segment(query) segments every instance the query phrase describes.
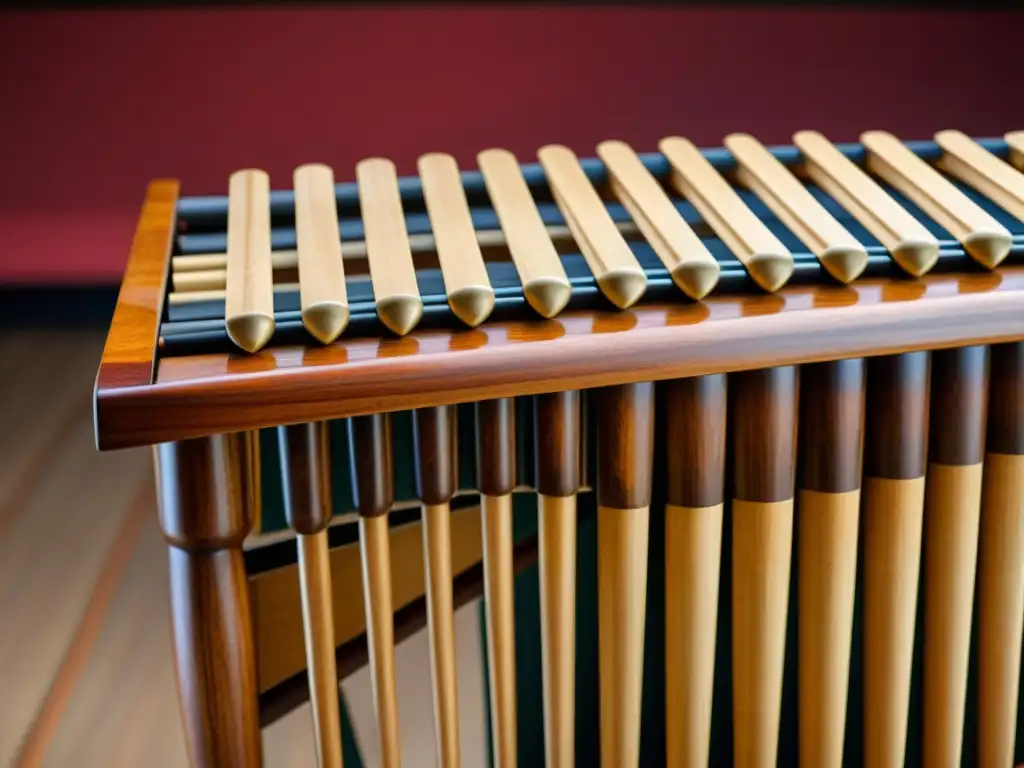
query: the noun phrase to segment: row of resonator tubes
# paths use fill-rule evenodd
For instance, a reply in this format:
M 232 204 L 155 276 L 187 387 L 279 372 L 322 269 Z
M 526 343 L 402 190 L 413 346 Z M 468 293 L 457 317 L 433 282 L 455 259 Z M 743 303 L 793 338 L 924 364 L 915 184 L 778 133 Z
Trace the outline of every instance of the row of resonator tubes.
M 1016 218 L 1024 221 L 1024 174 L 959 131 L 941 131 L 934 138 L 944 154 L 934 168 L 890 134 L 874 130 L 860 136 L 867 153 L 866 169 L 856 165 L 821 134 L 802 130 L 792 140 L 803 156 L 805 176 L 849 211 L 907 273 L 920 277 L 936 263 L 940 246 L 934 235 L 890 196 L 873 176 L 904 195 L 956 239 L 974 260 L 993 269 L 1009 254 L 1013 239 L 1007 229 L 944 176 L 943 172 L 978 191 Z M 257 352 L 275 331 L 273 270 L 297 266 L 303 324 L 323 344 L 334 341 L 348 324 L 349 311 L 332 169 L 322 164 L 306 164 L 294 171 L 296 251 L 271 253 L 269 176 L 261 170 L 244 169 L 230 176 L 226 254 L 187 257 L 224 270 L 225 323 L 230 340 L 247 352 Z M 733 187 L 687 138 L 669 137 L 658 144 L 670 167 L 669 185 L 690 203 L 761 288 L 772 292 L 784 286 L 795 268 L 792 253 L 744 203 Z M 803 182 L 752 136 L 732 133 L 723 143 L 737 160 L 736 180 L 755 194 L 840 283 L 858 278 L 868 261 L 867 249 L 807 190 Z M 371 157 L 356 166 L 367 259 L 377 313 L 383 324 L 401 336 L 414 329 L 424 313 L 393 162 Z M 621 141 L 604 141 L 596 150 L 607 169 L 611 194 L 621 203 L 681 290 L 697 301 L 717 284 L 720 266 L 634 151 Z M 501 228 L 498 238 L 508 249 L 529 304 L 544 318 L 556 316 L 570 299 L 571 286 L 553 240 L 555 228 L 545 226 L 515 156 L 500 148 L 479 153 L 478 164 Z M 433 153 L 419 157 L 418 170 L 448 304 L 460 321 L 473 328 L 487 319 L 496 302 L 455 159 L 447 154 Z M 570 149 L 548 145 L 537 152 L 555 202 L 601 291 L 617 308 L 629 308 L 643 295 L 648 280 L 625 238 Z M 1024 168 L 1024 131 L 1005 135 L 1013 162 Z

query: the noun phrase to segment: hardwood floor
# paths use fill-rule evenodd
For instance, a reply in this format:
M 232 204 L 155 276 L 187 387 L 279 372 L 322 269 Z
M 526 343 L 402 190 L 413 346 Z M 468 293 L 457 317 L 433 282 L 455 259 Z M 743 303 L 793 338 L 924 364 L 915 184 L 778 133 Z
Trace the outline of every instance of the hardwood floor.
M 175 768 L 188 765 L 175 689 L 167 592 L 167 553 L 157 524 L 149 450 L 97 453 L 92 439 L 91 389 L 104 337 L 103 331 L 0 331 L 0 488 L 0 766 Z M 426 635 L 423 631 L 403 642 L 396 653 L 403 673 L 402 724 L 405 765 L 433 765 L 434 748 Z M 464 651 L 459 680 L 464 765 L 486 763 L 485 712 L 478 605 L 472 602 L 457 615 L 457 642 Z M 307 704 L 263 730 L 264 761 L 268 768 L 316 766 L 310 712 Z M 371 696 L 365 669 L 342 684 L 365 763 L 375 765 Z

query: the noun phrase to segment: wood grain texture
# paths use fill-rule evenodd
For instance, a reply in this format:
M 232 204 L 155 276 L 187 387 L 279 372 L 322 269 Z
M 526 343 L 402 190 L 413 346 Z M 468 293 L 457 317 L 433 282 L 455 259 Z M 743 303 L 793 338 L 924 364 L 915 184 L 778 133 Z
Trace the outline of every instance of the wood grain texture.
M 503 496 L 511 493 L 516 484 L 516 460 L 515 400 L 511 398 L 496 399 L 476 403 L 476 418 L 477 436 L 476 445 L 477 487 L 482 494 L 493 496 Z
M 334 175 L 331 167 L 318 163 L 309 163 L 296 168 L 293 175 L 295 195 L 295 218 L 301 306 L 304 325 L 322 343 L 331 343 L 344 329 L 349 319 L 349 311 L 341 246 L 338 235 L 338 218 L 334 190 Z
M 791 253 L 752 211 L 748 208 L 728 182 L 717 172 L 691 141 L 678 137 L 669 137 L 659 142 L 659 148 L 666 157 L 671 167 L 670 183 L 681 195 L 691 202 L 702 216 L 759 285 L 767 291 L 775 291 L 782 287 L 793 273 L 794 265 Z
M 914 154 L 894 136 L 883 131 L 868 131 L 859 137 L 868 152 L 866 167 L 916 204 L 930 217 L 962 243 L 965 251 L 981 264 L 993 269 L 1005 258 L 1011 247 L 1011 234 L 992 216 L 969 198 L 940 173 Z
M 459 768 L 461 763 L 460 750 L 453 602 L 452 557 L 450 527 L 451 512 L 448 503 L 426 504 L 423 509 L 423 539 L 428 621 L 431 655 L 431 678 L 434 710 L 436 761 L 443 768 Z
M 390 414 L 373 414 L 350 418 L 346 425 L 349 448 L 349 465 L 350 481 L 357 509 L 360 515 L 364 517 L 383 515 L 390 511 L 394 501 L 394 497 Z
M 794 499 L 798 411 L 799 371 L 795 367 L 786 366 L 745 372 L 730 377 L 730 425 L 734 455 L 734 499 L 756 502 L 776 502 Z
M 511 495 L 495 496 L 481 494 L 481 508 L 484 548 L 483 552 L 487 663 L 493 765 L 497 768 L 514 768 L 517 764 L 517 721 L 515 620 L 513 554 L 513 512 Z
M 272 279 L 269 189 L 269 175 L 262 170 L 246 169 L 232 173 L 229 182 L 229 204 L 227 228 L 227 254 L 225 308 L 225 322 L 228 335 L 235 344 L 246 352 L 255 353 L 269 341 L 275 326 Z
M 494 306 L 495 295 L 485 268 L 456 161 L 452 156 L 440 152 L 420 156 L 417 165 L 423 189 L 423 194 L 436 244 L 438 256 L 448 302 L 454 314 L 470 327 L 476 327 L 488 317 Z
M 193 552 L 170 547 L 171 598 L 179 692 L 189 754 L 195 765 L 261 765 L 255 667 L 255 652 L 249 616 L 249 601 L 241 550 L 225 549 L 209 552 Z
M 793 500 L 766 502 L 734 500 L 732 504 L 733 524 L 732 555 L 732 639 L 734 759 L 737 768 L 776 766 L 782 695 L 782 681 L 791 560 L 793 520 Z
M 982 465 L 948 465 L 931 462 L 929 466 L 926 486 L 924 594 L 925 605 L 924 638 L 923 737 L 923 765 L 958 765 L 961 759 L 978 544 Z
M 367 248 L 367 256 L 376 304 L 381 321 L 398 335 L 404 335 L 414 328 L 422 316 L 423 309 L 415 272 L 394 163 L 385 158 L 369 158 L 359 162 L 356 167 L 356 173 Z
M 244 483 L 249 472 L 249 442 L 245 433 L 160 445 L 155 449 L 160 525 L 169 544 L 171 607 L 180 700 L 190 758 L 195 765 L 261 765 L 255 652 L 249 596 L 241 545 L 251 526 L 251 500 Z
M 714 286 L 719 278 L 720 267 L 703 242 L 675 208 L 671 200 L 631 147 L 620 141 L 604 141 L 595 150 L 605 164 L 609 175 L 612 192 L 626 210 L 680 288 L 693 299 L 702 299 Z
M 541 654 L 544 718 L 545 764 L 554 768 L 572 768 L 575 764 L 575 619 L 577 519 L 575 495 L 555 496 L 540 494 L 538 500 L 538 547 L 541 623 Z
M 309 424 L 279 427 L 277 431 L 282 479 L 282 491 L 286 518 L 289 525 L 297 533 L 298 561 L 307 669 L 318 762 L 321 768 L 340 767 L 342 758 L 334 636 L 333 632 L 331 580 L 327 530 L 332 514 L 331 501 L 331 468 L 328 425 L 322 421 Z
M 574 496 L 581 486 L 581 427 L 580 394 L 577 390 L 537 395 L 534 401 L 535 467 L 535 485 L 537 492 L 545 496 L 558 497 Z
M 176 179 L 153 180 L 148 186 L 101 359 L 96 382 L 96 391 L 111 387 L 135 387 L 150 384 L 153 378 L 160 318 L 162 314 L 169 262 L 175 228 L 179 184 Z
M 278 427 L 277 432 L 285 515 L 289 526 L 299 534 L 310 535 L 326 529 L 332 516 L 331 497 L 331 462 L 329 450 L 329 431 L 326 422 L 313 423 Z
M 1024 632 L 1024 455 L 988 453 L 985 460 L 978 560 L 978 765 L 1008 765 L 1013 763 L 1016 732 L 1021 663 L 1021 643 Z
M 944 152 L 937 164 L 938 168 L 970 186 L 1018 219 L 1024 220 L 1024 176 L 1011 165 L 989 152 L 961 131 L 947 130 L 936 133 L 934 139 Z
M 1017 169 L 1024 169 L 1024 131 L 1013 131 L 1006 134 L 1004 137 L 1010 149 L 1010 161 Z
M 817 201 L 797 178 L 757 140 L 748 134 L 731 134 L 724 139 L 725 147 L 732 152 L 738 163 L 737 179 L 756 194 L 776 215 L 810 250 L 833 277 L 843 283 L 849 283 L 859 276 L 867 264 L 867 253 L 864 247 Z
M 933 355 L 931 417 L 929 432 L 929 462 L 947 465 L 973 465 L 982 463 L 985 449 L 985 431 L 987 412 L 990 358 L 988 346 L 975 346 L 937 352 Z
M 511 152 L 501 149 L 489 149 L 478 154 L 478 163 L 490 198 L 500 222 L 509 253 L 519 275 L 527 301 L 543 317 L 551 318 L 562 310 L 570 297 L 571 289 L 567 275 L 553 243 L 553 232 L 544 225 L 516 158 Z M 477 232 L 478 240 L 483 233 Z
M 936 352 L 933 358 L 929 462 L 926 489 L 925 562 L 924 722 L 923 749 L 926 764 L 955 764 L 961 759 L 963 721 L 965 713 L 968 665 L 978 545 L 982 471 L 987 415 L 989 355 L 988 347 L 978 346 Z
M 867 410 L 865 418 L 864 483 L 864 582 L 865 586 L 864 663 L 864 751 L 866 763 L 884 768 L 896 768 L 904 763 L 920 567 L 931 386 L 931 354 L 925 351 L 870 359 L 867 365 Z
M 822 493 L 843 493 L 860 489 L 865 415 L 865 361 L 857 358 L 803 366 L 800 373 L 801 381 L 799 428 L 800 464 L 799 488 Z
M 601 290 L 614 305 L 622 309 L 632 306 L 646 290 L 647 279 L 635 256 L 609 215 L 597 192 L 586 177 L 574 153 L 565 146 L 551 145 L 540 148 L 538 158 L 548 180 L 554 199 Z
M 858 543 L 866 365 L 862 359 L 851 359 L 802 367 L 799 427 L 800 464 L 799 523 L 799 747 L 802 764 L 838 767 L 842 764 L 849 676 Z
M 322 768 L 342 768 L 341 726 L 339 703 L 338 679 L 335 663 L 335 646 L 333 630 L 330 562 L 326 529 L 310 535 L 299 534 L 298 539 L 298 558 L 307 668 L 318 764 Z
M 864 595 L 865 607 L 863 631 L 864 695 L 864 764 L 886 768 L 901 768 L 905 763 L 915 626 L 921 558 L 925 481 L 923 476 L 911 479 L 866 477 L 864 489 Z
M 931 386 L 931 354 L 922 351 L 875 358 L 868 361 L 867 380 L 867 409 L 865 430 L 864 473 L 870 477 L 896 479 L 911 479 L 924 477 L 928 444 Z
M 598 636 L 600 711 L 600 751 L 602 765 L 635 766 L 639 763 L 641 725 L 649 527 L 649 508 L 619 508 L 600 505 L 598 509 Z
M 682 768 L 704 768 L 709 762 L 716 644 L 722 536 L 723 504 L 704 507 L 682 507 L 669 503 L 665 511 L 665 634 L 666 765 Z
M 832 493 L 801 489 L 799 496 L 798 656 L 799 704 L 799 752 L 801 765 L 842 766 L 847 708 L 858 547 L 860 493 L 858 489 Z
M 984 467 L 978 562 L 978 675 L 978 765 L 1002 765 L 1012 763 L 1015 743 L 1021 661 L 1019 652 L 1024 632 L 1024 344 L 998 345 L 991 349 L 991 380 L 986 454 Z
M 417 496 L 426 505 L 447 504 L 453 496 L 458 486 L 457 408 L 450 406 L 440 406 L 435 408 L 419 409 L 413 413 L 413 429 Z
M 96 404 L 98 445 L 106 449 L 258 427 L 501 397 L 683 377 L 743 369 L 1018 340 L 1024 335 L 1024 268 L 1004 267 L 997 273 L 927 275 L 915 282 L 867 278 L 845 287 L 791 287 L 774 296 L 720 296 L 692 304 L 638 306 L 624 312 L 564 312 L 557 321 L 496 323 L 471 331 L 421 331 L 408 338 L 340 341 L 326 347 L 274 347 L 254 356 L 206 355 L 163 359 L 154 386 L 98 389 Z
M 719 506 L 724 502 L 725 491 L 724 484 L 726 457 L 726 420 L 727 386 L 725 374 L 715 374 L 707 376 L 679 379 L 664 384 L 665 400 L 667 499 L 669 504 L 684 508 L 701 508 Z
M 387 518 L 384 514 L 360 517 L 360 545 L 365 613 L 365 628 L 367 635 L 371 681 L 379 743 L 379 751 L 383 768 L 397 768 L 401 765 L 397 695 L 390 547 Z
M 650 382 L 603 389 L 597 392 L 598 445 L 597 494 L 600 506 L 618 509 L 642 509 L 650 506 L 652 487 L 654 420 L 654 385 Z
M 911 275 L 919 276 L 932 268 L 938 257 L 938 242 L 925 226 L 896 202 L 870 175 L 843 154 L 821 134 L 814 131 L 800 131 L 794 135 L 793 141 L 803 154 L 805 171 L 813 182 L 832 197 L 890 251 L 894 260 Z
M 986 439 L 988 452 L 1019 455 L 1024 453 L 1024 398 L 1021 393 L 1024 386 L 1024 343 L 993 345 L 990 352 L 990 393 Z

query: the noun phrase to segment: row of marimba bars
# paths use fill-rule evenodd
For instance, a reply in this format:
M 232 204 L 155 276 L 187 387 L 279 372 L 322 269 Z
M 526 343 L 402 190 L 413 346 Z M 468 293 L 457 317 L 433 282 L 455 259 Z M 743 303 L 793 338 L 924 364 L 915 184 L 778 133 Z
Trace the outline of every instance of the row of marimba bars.
M 449 154 L 426 154 L 418 162 L 432 235 L 407 235 L 395 168 L 387 159 L 367 159 L 356 168 L 365 242 L 340 243 L 333 173 L 326 165 L 305 165 L 294 171 L 296 251 L 270 252 L 269 177 L 262 171 L 243 169 L 230 177 L 226 253 L 175 257 L 173 271 L 178 300 L 196 289 L 195 299 L 225 299 L 227 332 L 236 345 L 253 353 L 266 344 L 274 331 L 274 276 L 298 269 L 298 281 L 278 288 L 299 289 L 303 323 L 322 343 L 330 343 L 346 328 L 349 313 L 342 253 L 367 259 L 379 319 L 394 332 L 403 335 L 415 327 L 424 312 L 411 253 L 436 250 L 450 310 L 471 328 L 485 321 L 495 304 L 480 245 L 507 245 L 530 305 L 543 317 L 554 317 L 569 301 L 571 288 L 553 240 L 571 234 L 604 294 L 619 308 L 630 307 L 645 291 L 646 277 L 624 237 L 625 225 L 616 225 L 570 149 L 549 145 L 537 153 L 566 227 L 545 227 L 514 155 L 502 149 L 482 151 L 477 160 L 502 230 L 475 232 L 456 162 Z M 844 206 L 912 276 L 927 273 L 938 257 L 938 242 L 925 226 L 903 208 L 872 178 L 872 173 L 906 196 L 953 236 L 974 259 L 993 269 L 1011 249 L 1011 233 L 945 177 L 888 133 L 872 131 L 860 137 L 869 154 L 865 172 L 817 132 L 799 132 L 793 138 L 804 157 L 807 177 Z M 659 143 L 672 169 L 670 184 L 694 207 L 760 286 L 772 292 L 785 284 L 794 268 L 792 255 L 689 140 L 674 137 Z M 667 193 L 626 143 L 609 140 L 596 148 L 608 171 L 611 189 L 685 294 L 699 300 L 716 286 L 720 265 L 676 209 Z M 861 273 L 868 259 L 865 247 L 815 199 L 799 179 L 754 138 L 736 133 L 723 142 L 738 161 L 737 181 L 752 190 L 840 282 L 851 282 Z M 942 131 L 934 137 L 944 153 L 937 167 L 980 192 L 1015 217 L 1024 221 L 1024 175 L 959 131 Z M 1005 136 L 1013 151 L 1024 155 L 1024 131 Z
M 799 752 L 801 765 L 842 765 L 858 548 L 863 548 L 863 597 L 864 765 L 881 768 L 904 765 L 920 569 L 924 610 L 923 765 L 960 765 L 977 570 L 978 578 L 978 765 L 1011 766 L 1014 747 L 1024 600 L 1024 347 L 1021 343 L 767 369 L 728 375 L 718 375 L 665 382 L 666 524 L 653 543 L 665 550 L 665 682 L 667 757 L 671 766 L 708 766 L 724 506 L 731 506 L 733 731 L 736 766 L 772 766 L 777 755 L 794 522 L 797 526 Z M 595 389 L 597 430 L 600 751 L 605 766 L 636 766 L 639 760 L 654 419 L 653 383 Z M 574 766 L 575 700 L 576 493 L 580 490 L 580 392 L 564 392 L 535 398 L 544 739 L 547 766 Z M 502 399 L 476 404 L 477 482 L 481 496 L 490 711 L 494 766 L 517 766 L 512 500 L 516 471 L 514 400 Z M 279 428 L 288 516 L 298 534 L 310 687 L 321 765 L 341 764 L 326 535 L 330 465 L 324 424 Z M 423 505 L 424 556 L 438 765 L 460 765 L 448 505 L 457 487 L 455 407 L 437 407 L 414 412 L 417 495 Z M 389 416 L 376 414 L 348 421 L 351 478 L 359 512 L 366 622 L 381 765 L 401 765 L 387 516 L 393 501 Z M 731 499 L 725 493 L 727 439 L 734 457 Z

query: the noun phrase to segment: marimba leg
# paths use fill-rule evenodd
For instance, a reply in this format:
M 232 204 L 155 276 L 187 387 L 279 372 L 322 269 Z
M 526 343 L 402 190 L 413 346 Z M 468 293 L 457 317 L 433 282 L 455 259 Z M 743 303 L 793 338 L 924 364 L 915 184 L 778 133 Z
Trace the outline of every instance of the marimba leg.
M 251 527 L 251 498 L 246 489 L 254 444 L 249 434 L 239 433 L 161 444 L 154 449 L 161 525 L 170 548 L 170 593 L 177 674 L 188 753 L 194 766 L 262 765 L 258 710 L 256 664 L 249 597 L 241 546 Z

